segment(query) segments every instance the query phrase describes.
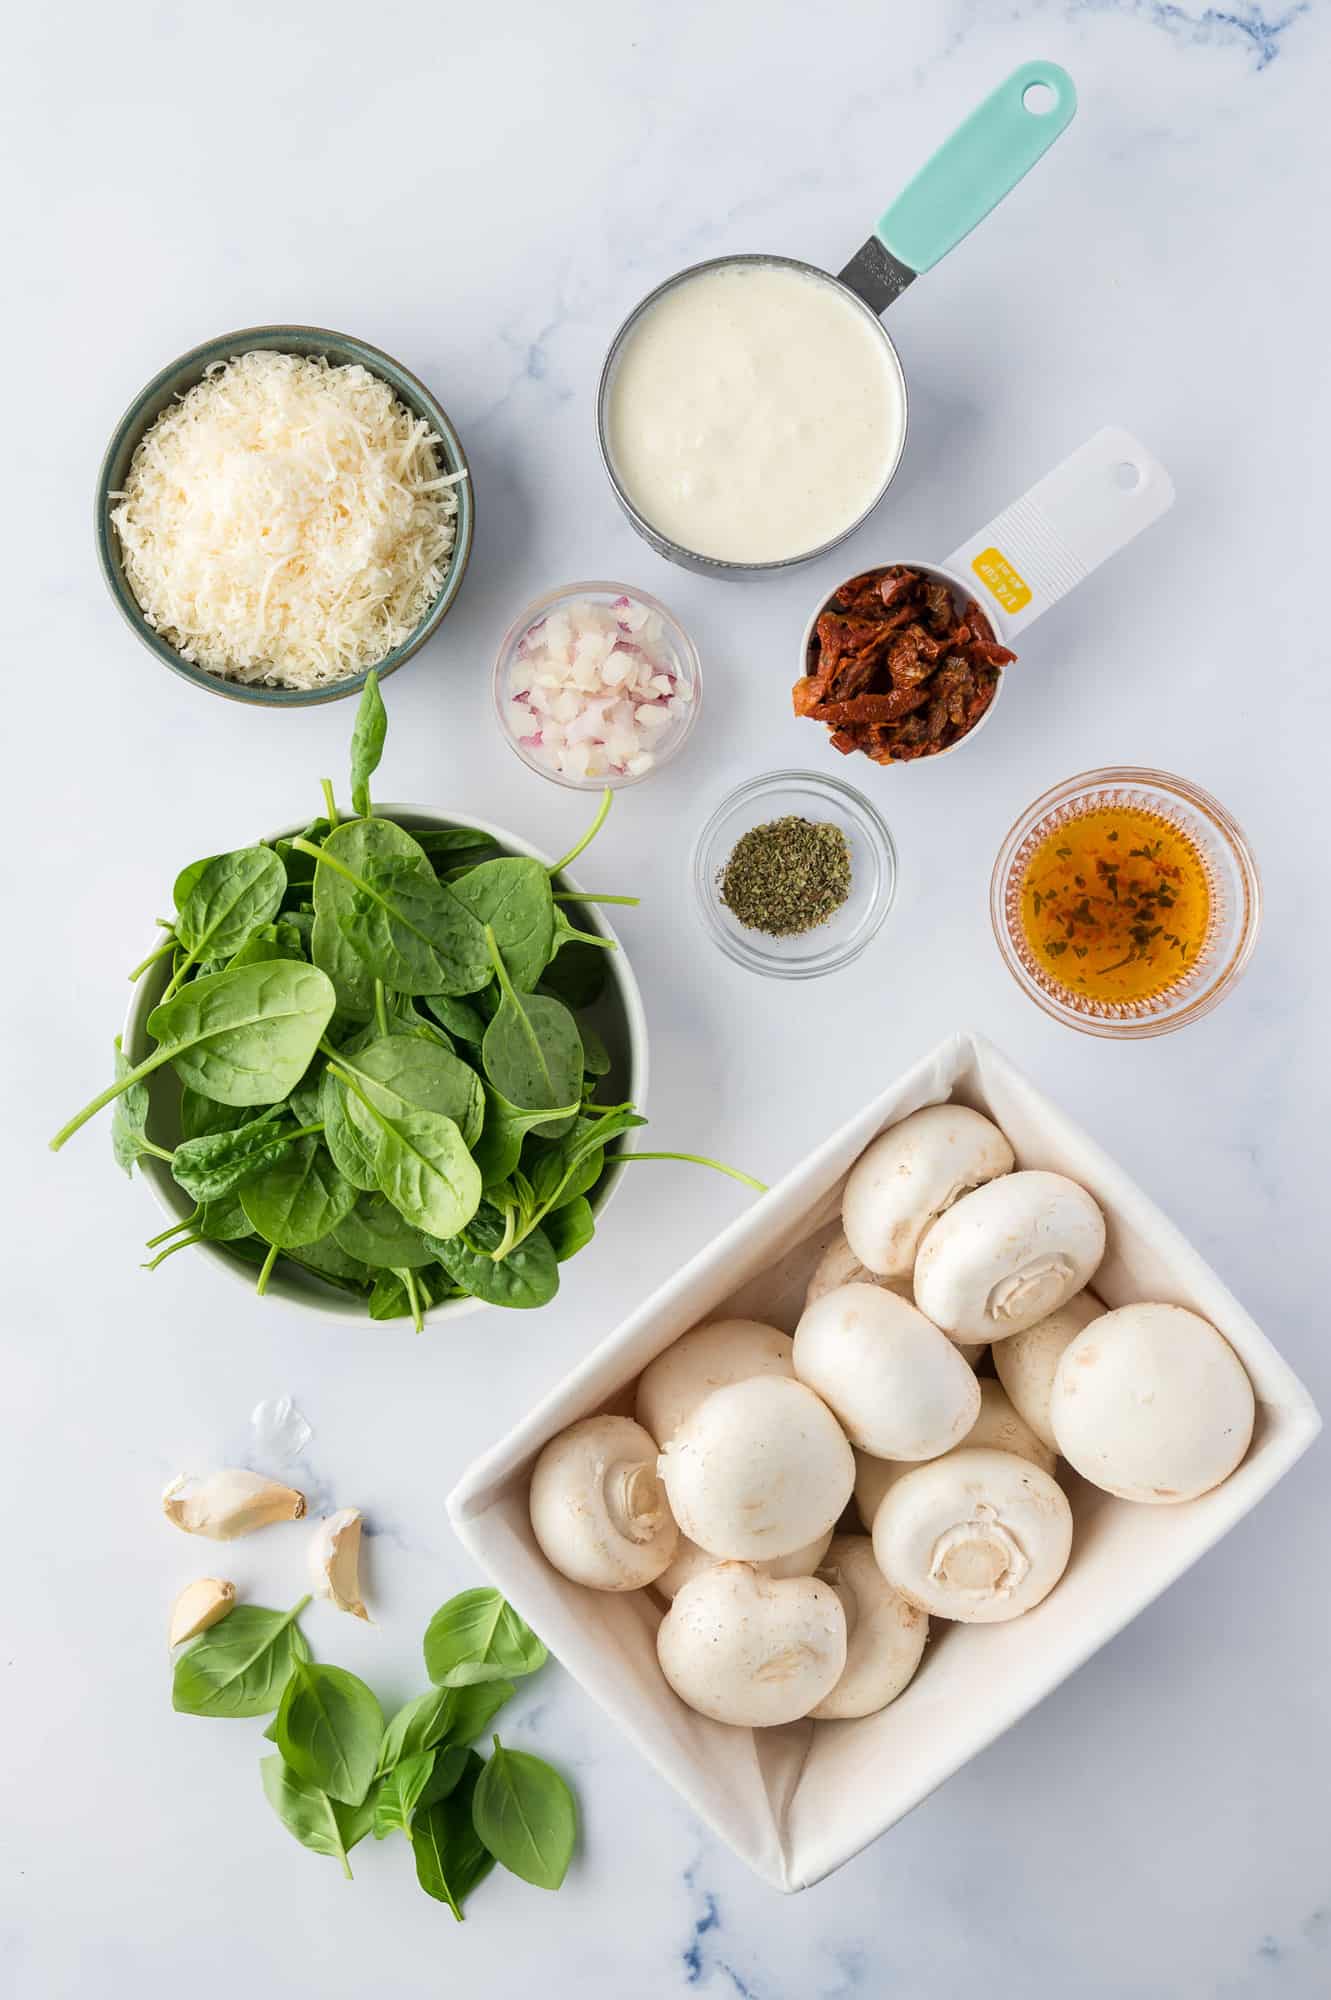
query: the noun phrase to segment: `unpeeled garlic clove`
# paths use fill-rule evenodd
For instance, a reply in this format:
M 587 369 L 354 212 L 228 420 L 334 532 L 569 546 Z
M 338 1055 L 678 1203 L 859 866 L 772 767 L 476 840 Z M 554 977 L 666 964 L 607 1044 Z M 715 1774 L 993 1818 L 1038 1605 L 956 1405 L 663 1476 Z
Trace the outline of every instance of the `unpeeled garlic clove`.
M 163 1492 L 163 1509 L 168 1519 L 185 1532 L 228 1541 L 273 1523 L 300 1518 L 306 1510 L 302 1493 L 244 1469 L 226 1468 L 196 1483 L 183 1476 L 172 1482 Z
M 235 1604 L 236 1592 L 234 1584 L 227 1580 L 208 1577 L 198 1579 L 185 1586 L 177 1598 L 172 1609 L 169 1632 L 169 1646 L 174 1647 L 210 1628 L 227 1616 Z
M 361 1597 L 358 1571 L 362 1525 L 360 1510 L 348 1508 L 340 1510 L 318 1522 L 310 1549 L 310 1565 L 315 1594 L 331 1602 L 336 1608 L 368 1622 L 368 1613 Z

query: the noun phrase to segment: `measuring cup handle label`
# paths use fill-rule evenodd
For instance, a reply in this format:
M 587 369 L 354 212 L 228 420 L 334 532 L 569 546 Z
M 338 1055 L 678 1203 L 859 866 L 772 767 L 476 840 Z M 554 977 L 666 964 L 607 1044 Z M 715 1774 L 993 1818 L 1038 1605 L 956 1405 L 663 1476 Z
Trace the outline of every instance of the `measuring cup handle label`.
M 996 608 L 1004 634 L 1013 637 L 1163 514 L 1173 502 L 1174 487 L 1163 467 L 1130 433 L 1111 426 L 1096 435 L 950 555 L 943 567 L 978 585 L 980 601 Z

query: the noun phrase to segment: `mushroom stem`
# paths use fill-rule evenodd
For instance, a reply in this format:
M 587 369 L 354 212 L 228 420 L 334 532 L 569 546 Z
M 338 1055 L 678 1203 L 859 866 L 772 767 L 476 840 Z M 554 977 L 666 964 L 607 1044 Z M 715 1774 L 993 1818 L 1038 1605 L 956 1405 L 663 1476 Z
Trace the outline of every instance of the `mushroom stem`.
M 650 1464 L 621 1462 L 611 1465 L 605 1476 L 604 1491 L 608 1516 L 617 1531 L 635 1544 L 650 1542 L 660 1526 L 665 1510 L 663 1489 L 657 1473 Z

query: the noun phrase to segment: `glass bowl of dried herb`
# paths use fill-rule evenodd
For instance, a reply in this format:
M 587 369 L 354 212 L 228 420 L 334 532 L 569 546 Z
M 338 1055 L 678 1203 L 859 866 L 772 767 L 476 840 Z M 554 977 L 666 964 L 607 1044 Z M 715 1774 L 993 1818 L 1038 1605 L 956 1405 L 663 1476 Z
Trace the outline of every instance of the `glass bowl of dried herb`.
M 811 978 L 834 971 L 856 959 L 878 933 L 894 901 L 897 877 L 897 853 L 887 825 L 866 798 L 842 781 L 810 772 L 782 771 L 747 782 L 722 801 L 700 832 L 693 854 L 694 882 L 703 923 L 715 942 L 736 962 L 752 971 L 784 978 Z

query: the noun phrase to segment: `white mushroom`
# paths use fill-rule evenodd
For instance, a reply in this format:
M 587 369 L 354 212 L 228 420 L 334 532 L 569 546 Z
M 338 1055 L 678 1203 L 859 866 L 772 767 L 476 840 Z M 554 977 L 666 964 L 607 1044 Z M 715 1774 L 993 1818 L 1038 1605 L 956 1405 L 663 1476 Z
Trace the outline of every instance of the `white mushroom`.
M 856 1470 L 854 1492 L 855 1505 L 866 1533 L 871 1534 L 877 1510 L 887 1490 L 901 1476 L 914 1469 L 918 1461 L 887 1460 L 856 1449 L 854 1455 Z
M 1048 1594 L 1064 1572 L 1071 1548 L 1073 1515 L 1064 1492 L 1048 1473 L 1011 1453 L 965 1447 L 899 1478 L 888 1491 L 874 1519 L 874 1556 L 887 1579 L 910 1601 L 929 1614 L 972 1624 L 1005 1621 L 1030 1610 Z
M 1083 1477 L 1124 1499 L 1155 1504 L 1189 1501 L 1219 1485 L 1241 1463 L 1250 1443 L 1256 1412 L 1249 1376 L 1231 1346 L 1206 1319 L 1175 1305 L 1140 1303 L 1102 1314 L 1074 1337 L 1058 1363 L 1050 1414 L 1059 1450 Z
M 1090 1194 L 1063 1176 L 1042 1170 L 1010 1174 L 966 1196 L 933 1225 L 923 1242 L 915 1268 L 914 1289 L 919 1310 L 956 1339 L 1000 1341 L 1029 1327 L 1061 1306 L 1088 1282 L 1105 1254 L 1105 1220 Z
M 834 1587 L 846 1617 L 847 1651 L 845 1668 L 833 1691 L 810 1712 L 818 1720 L 849 1719 L 865 1716 L 884 1708 L 904 1690 L 919 1665 L 928 1636 L 927 1615 L 906 1601 L 886 1580 L 875 1559 L 868 1535 L 838 1535 L 834 1537 L 818 1577 Z
M 853 1445 L 884 1458 L 920 1460 L 936 1457 L 961 1441 L 974 1423 L 981 1402 L 976 1377 L 956 1347 L 912 1305 L 893 1293 L 871 1285 L 851 1284 L 825 1295 L 803 1314 L 795 1334 L 794 1354 L 797 1377 L 818 1393 L 839 1418 Z
M 681 1588 L 703 1570 L 714 1566 L 719 1559 L 681 1534 L 678 1540 L 675 1557 L 667 1569 L 655 1579 L 653 1587 L 668 1601 L 673 1599 Z M 808 1545 L 782 1557 L 752 1564 L 760 1573 L 777 1579 L 811 1575 L 818 1571 L 833 1537 L 831 1528 Z
M 924 1107 L 888 1130 L 868 1147 L 851 1171 L 843 1195 L 842 1219 L 852 1253 L 870 1270 L 887 1277 L 906 1277 L 911 1274 L 922 1237 L 936 1218 L 970 1190 L 1011 1172 L 1015 1162 L 1014 1150 L 998 1127 L 979 1113 L 958 1103 Z
M 836 1687 L 846 1663 L 846 1619 L 836 1590 L 815 1578 L 772 1579 L 744 1562 L 723 1562 L 709 1567 L 680 1590 L 657 1632 L 658 1658 L 667 1682 L 689 1707 L 720 1722 L 749 1727 L 776 1726 L 806 1717 Z
M 1082 1291 L 1027 1329 L 993 1344 L 993 1359 L 998 1378 L 1019 1415 L 1052 1452 L 1058 1451 L 1050 1419 L 1050 1405 L 1055 1375 L 1063 1352 L 1083 1327 L 1106 1310 L 1090 1291 Z
M 655 1442 L 643 1428 L 627 1417 L 603 1415 L 581 1420 L 551 1441 L 538 1456 L 531 1479 L 530 1512 L 535 1537 L 551 1565 L 573 1581 L 600 1590 L 627 1591 L 651 1584 L 673 1560 L 678 1535 L 657 1471 Z
M 1057 1453 L 1044 1442 L 1014 1408 L 1000 1381 L 987 1377 L 979 1380 L 981 1400 L 979 1415 L 964 1441 L 962 1449 L 982 1448 L 998 1450 L 1018 1456 L 1052 1474 L 1056 1467 Z
M 683 1534 L 718 1558 L 758 1561 L 789 1555 L 832 1529 L 853 1488 L 854 1466 L 850 1446 L 831 1411 L 806 1385 L 786 1377 L 757 1376 L 714 1391 L 682 1426 L 661 1455 L 660 1466 L 673 1514 Z
M 729 1318 L 698 1326 L 685 1333 L 649 1365 L 638 1382 L 635 1416 L 663 1449 L 702 1401 L 716 1389 L 759 1375 L 793 1377 L 791 1336 L 773 1327 L 750 1319 Z
M 848 1283 L 868 1283 L 893 1292 L 913 1303 L 912 1283 L 909 1277 L 882 1278 L 861 1264 L 850 1249 L 843 1230 L 839 1232 L 824 1251 L 809 1280 L 804 1301 L 805 1310 L 829 1291 Z M 976 1367 L 987 1350 L 987 1343 L 954 1343 L 972 1368 Z

